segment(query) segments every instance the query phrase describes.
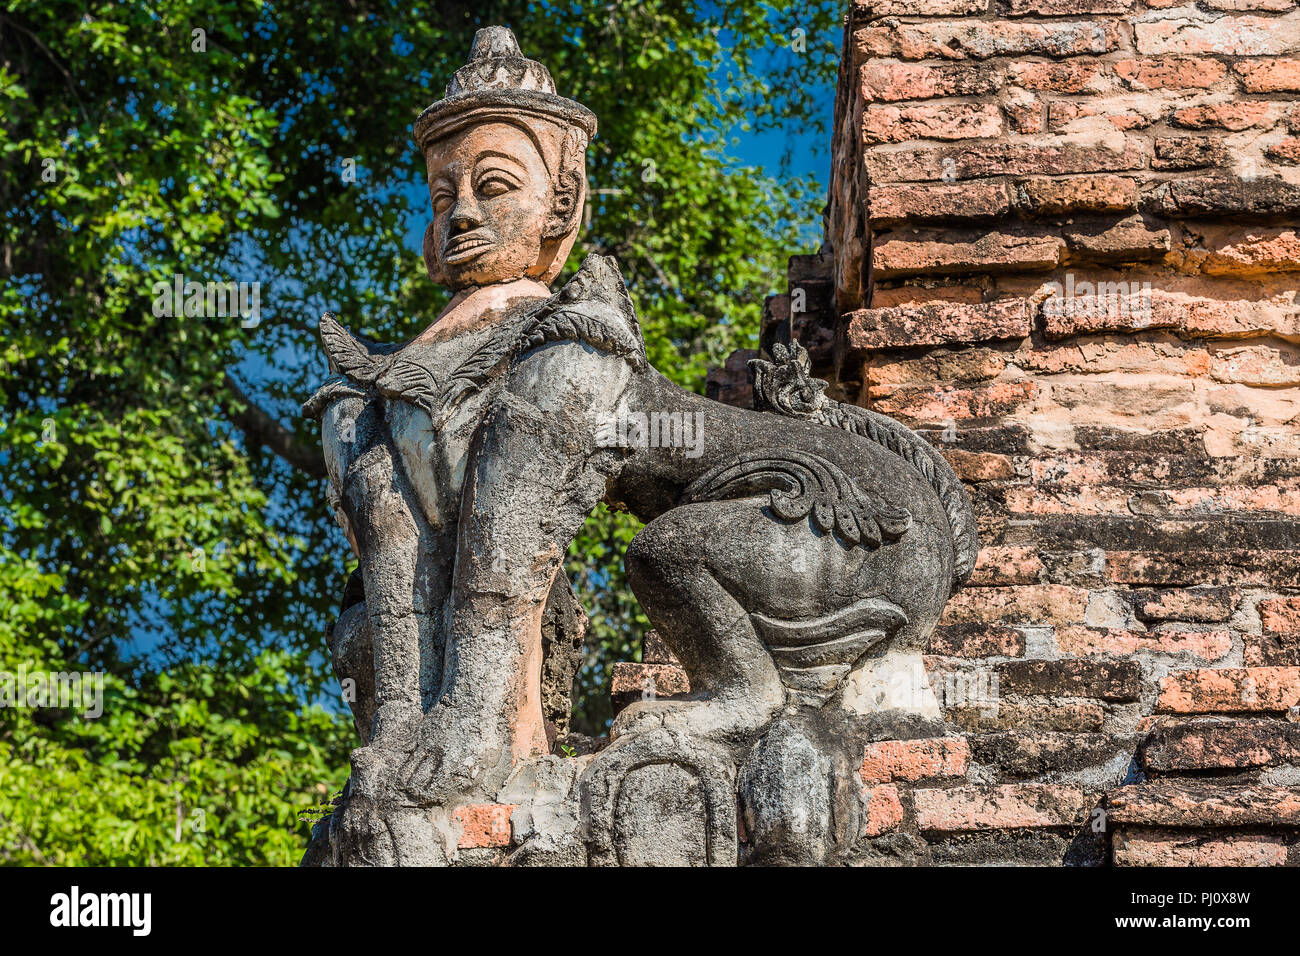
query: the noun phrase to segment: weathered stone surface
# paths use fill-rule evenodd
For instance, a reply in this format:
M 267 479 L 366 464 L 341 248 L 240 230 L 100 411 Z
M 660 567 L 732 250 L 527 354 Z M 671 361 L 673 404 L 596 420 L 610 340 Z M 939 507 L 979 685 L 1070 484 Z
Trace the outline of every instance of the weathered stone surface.
M 1092 697 L 1115 701 L 1134 701 L 1140 698 L 1141 667 L 1135 661 L 1121 661 L 1109 662 L 1065 659 L 1055 661 L 1020 661 L 1004 662 L 997 665 L 1001 689 L 1005 692 L 1071 697 Z
M 1201 833 L 1145 827 L 1124 826 L 1115 834 L 1113 863 L 1117 866 L 1189 867 L 1194 866 L 1231 867 L 1282 866 L 1287 864 L 1289 842 L 1285 837 L 1260 834 L 1223 833 L 1208 837 Z
M 964 787 L 941 790 L 937 789 L 917 790 L 913 792 L 918 828 L 923 831 L 999 830 L 1028 827 L 1078 826 L 1083 822 L 1098 799 L 1079 787 L 1047 784 L 1010 784 L 993 787 Z
M 1142 746 L 1142 766 L 1149 771 L 1168 772 L 1235 769 L 1270 766 L 1286 762 L 1300 762 L 1300 724 L 1273 721 L 1236 720 L 1232 721 L 1201 721 L 1190 723 L 1161 724 Z
M 928 778 L 964 776 L 969 760 L 969 749 L 965 740 L 959 737 L 946 737 L 915 740 L 887 741 L 868 744 L 858 772 L 864 785 L 870 786 L 897 781 L 916 781 Z
M 1300 667 L 1252 667 L 1248 668 L 1202 669 L 1175 672 L 1159 681 L 1158 709 L 1165 712 L 1184 713 L 1224 713 L 1274 711 L 1285 711 L 1300 704 Z
M 896 306 L 892 308 L 860 310 L 849 315 L 847 336 L 850 347 L 857 349 L 884 349 L 948 343 L 1023 338 L 1030 334 L 1031 310 L 1025 300 L 1008 300 L 1000 302 L 975 304 L 941 303 Z
M 1110 823 L 1184 827 L 1275 825 L 1290 826 L 1300 825 L 1300 789 L 1285 787 L 1171 781 L 1122 787 L 1106 794 L 1107 819 Z

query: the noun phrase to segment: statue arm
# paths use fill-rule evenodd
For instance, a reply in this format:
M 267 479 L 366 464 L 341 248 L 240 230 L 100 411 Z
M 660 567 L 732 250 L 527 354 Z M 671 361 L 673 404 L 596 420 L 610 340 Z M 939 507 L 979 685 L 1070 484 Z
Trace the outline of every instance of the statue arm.
M 450 612 L 443 702 L 449 719 L 463 723 L 455 738 L 479 737 L 479 752 L 518 759 L 545 746 L 537 683 L 540 664 L 540 625 L 546 597 L 573 538 L 604 495 L 615 453 L 597 447 L 598 427 L 612 412 L 631 372 L 624 360 L 576 341 L 547 343 L 518 360 L 475 437 L 465 477 Z

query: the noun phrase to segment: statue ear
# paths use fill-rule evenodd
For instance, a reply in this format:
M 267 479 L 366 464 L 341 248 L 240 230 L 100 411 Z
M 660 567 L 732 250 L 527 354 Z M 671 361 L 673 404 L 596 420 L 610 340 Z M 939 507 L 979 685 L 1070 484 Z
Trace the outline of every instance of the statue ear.
M 444 285 L 445 281 L 439 267 L 434 244 L 434 224 L 431 220 L 425 231 L 423 239 L 423 255 L 429 277 L 435 284 Z
M 585 192 L 585 163 L 586 135 L 579 129 L 572 127 L 566 132 L 562 145 L 558 174 L 555 179 L 553 204 L 543 231 L 543 240 L 561 240 L 576 230 Z

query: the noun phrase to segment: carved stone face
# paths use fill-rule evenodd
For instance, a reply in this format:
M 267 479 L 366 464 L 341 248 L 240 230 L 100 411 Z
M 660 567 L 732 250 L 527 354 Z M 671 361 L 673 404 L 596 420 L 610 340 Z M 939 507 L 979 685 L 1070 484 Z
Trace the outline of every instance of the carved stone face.
M 553 185 L 544 160 L 531 138 L 522 130 L 508 123 L 494 122 L 471 127 L 430 146 L 426 153 L 433 219 L 425 236 L 425 255 L 432 277 L 452 289 L 505 282 L 536 272 L 541 258 L 544 234 L 554 211 Z

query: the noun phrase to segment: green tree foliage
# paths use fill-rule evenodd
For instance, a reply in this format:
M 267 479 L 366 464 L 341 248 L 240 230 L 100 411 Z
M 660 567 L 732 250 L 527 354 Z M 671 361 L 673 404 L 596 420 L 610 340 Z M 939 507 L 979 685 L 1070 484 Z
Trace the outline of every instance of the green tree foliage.
M 732 348 L 754 344 L 763 297 L 781 285 L 785 256 L 803 244 L 821 201 L 810 181 L 742 166 L 733 157 L 737 135 L 784 127 L 815 128 L 824 110 L 838 35 L 836 2 L 777 8 L 753 3 L 652 0 L 564 4 L 452 0 L 421 11 L 390 2 L 82 2 L 15 0 L 0 15 L 0 496 L 0 671 L 86 671 L 106 674 L 104 716 L 91 721 L 68 709 L 0 709 L 0 862 L 294 864 L 307 834 L 297 815 L 341 785 L 354 736 L 321 648 L 346 572 L 346 544 L 324 507 L 316 435 L 295 409 L 326 369 L 315 343 L 314 318 L 328 307 L 365 334 L 392 341 L 418 333 L 446 300 L 426 278 L 417 248 L 423 163 L 409 141 L 410 123 L 463 61 L 475 28 L 505 22 L 554 74 L 560 89 L 596 111 L 602 127 L 589 155 L 590 221 L 569 265 L 591 250 L 618 256 L 641 315 L 654 363 L 692 389 Z M 588 523 L 568 565 L 592 615 L 592 666 L 583 676 L 577 723 L 594 732 L 607 717 L 601 661 L 634 658 L 645 623 L 624 581 L 620 556 L 635 527 L 624 517 L 601 512 Z M 260 282 L 260 320 L 156 314 L 154 282 L 184 279 Z

